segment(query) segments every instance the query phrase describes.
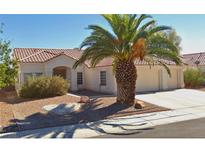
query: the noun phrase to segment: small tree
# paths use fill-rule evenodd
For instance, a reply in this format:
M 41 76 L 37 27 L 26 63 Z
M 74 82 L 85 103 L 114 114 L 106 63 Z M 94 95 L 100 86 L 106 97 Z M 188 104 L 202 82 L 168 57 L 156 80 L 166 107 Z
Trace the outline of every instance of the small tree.
M 10 41 L 6 41 L 2 39 L 0 39 L 0 89 L 3 88 L 7 87 L 12 86 L 15 84 L 15 80 L 18 72 L 18 65 L 17 61 L 11 58 L 11 56 L 12 50 L 10 46 Z
M 179 52 L 180 52 L 182 48 L 181 47 L 181 43 L 182 39 L 181 38 L 177 33 L 175 29 L 171 29 L 173 30 L 161 32 L 163 37 L 167 38 L 167 39 L 175 45 L 175 48 L 176 46 Z

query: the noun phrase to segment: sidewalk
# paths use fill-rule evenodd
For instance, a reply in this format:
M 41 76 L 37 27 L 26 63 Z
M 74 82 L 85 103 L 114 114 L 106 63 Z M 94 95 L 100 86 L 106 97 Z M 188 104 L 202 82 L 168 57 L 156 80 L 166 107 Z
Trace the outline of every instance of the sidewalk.
M 205 117 L 205 107 L 201 108 L 200 106 L 193 108 L 187 108 L 153 113 L 144 114 L 131 116 L 117 118 L 106 120 L 102 120 L 97 122 L 93 122 L 82 124 L 73 125 L 57 127 L 48 128 L 32 130 L 10 133 L 0 134 L 0 138 L 85 138 L 108 134 L 115 134 L 119 135 L 124 133 L 125 132 L 132 131 L 130 132 L 151 128 L 155 126 L 160 125 L 183 121 L 188 120 L 201 118 Z

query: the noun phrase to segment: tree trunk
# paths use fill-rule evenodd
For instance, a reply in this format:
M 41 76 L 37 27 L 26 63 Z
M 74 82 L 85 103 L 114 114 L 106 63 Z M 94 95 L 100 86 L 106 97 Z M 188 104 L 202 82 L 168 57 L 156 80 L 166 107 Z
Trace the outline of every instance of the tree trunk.
M 121 103 L 125 103 L 129 105 L 133 105 L 135 102 L 135 88 L 137 76 L 137 73 L 136 68 L 133 62 L 121 61 L 119 61 L 116 66 L 116 74 L 115 74 L 117 85 L 117 102 Z

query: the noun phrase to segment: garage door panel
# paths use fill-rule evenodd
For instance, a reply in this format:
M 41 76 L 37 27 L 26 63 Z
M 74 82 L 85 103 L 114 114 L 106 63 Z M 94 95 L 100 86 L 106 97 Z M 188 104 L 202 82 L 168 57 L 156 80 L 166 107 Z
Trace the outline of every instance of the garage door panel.
M 168 89 L 176 89 L 178 86 L 178 74 L 176 69 L 171 69 L 171 77 L 168 77 Z
M 142 92 L 155 91 L 159 91 L 159 73 L 158 69 L 150 68 L 152 69 L 147 68 L 145 69 L 138 69 L 138 77 L 136 81 L 136 92 Z

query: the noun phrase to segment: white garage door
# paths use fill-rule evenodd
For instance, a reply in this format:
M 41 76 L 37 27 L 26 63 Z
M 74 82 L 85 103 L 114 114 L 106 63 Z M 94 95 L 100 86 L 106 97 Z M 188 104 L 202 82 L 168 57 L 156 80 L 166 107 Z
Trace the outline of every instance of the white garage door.
M 170 89 L 174 89 L 178 88 L 178 76 L 177 69 L 171 69 L 171 77 L 168 77 L 168 87 L 169 91 Z
M 151 69 L 148 67 L 144 68 L 139 68 L 137 69 L 138 77 L 136 83 L 136 92 L 144 92 L 159 91 L 160 84 L 159 83 L 159 73 L 158 69 L 152 67 Z

